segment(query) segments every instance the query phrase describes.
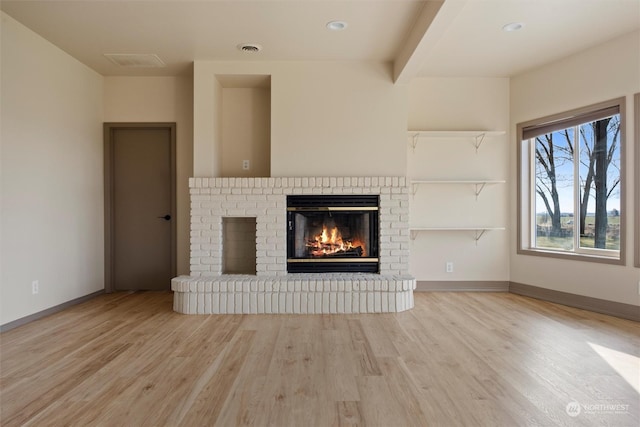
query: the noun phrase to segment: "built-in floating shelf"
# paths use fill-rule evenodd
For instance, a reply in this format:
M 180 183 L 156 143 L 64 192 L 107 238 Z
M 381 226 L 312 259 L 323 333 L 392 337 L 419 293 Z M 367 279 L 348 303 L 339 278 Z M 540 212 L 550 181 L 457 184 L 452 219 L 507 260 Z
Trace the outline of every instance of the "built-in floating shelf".
M 462 139 L 467 138 L 472 140 L 477 152 L 484 141 L 486 137 L 495 137 L 505 135 L 507 131 L 432 131 L 415 130 L 411 131 L 408 131 L 408 135 L 412 138 L 410 144 L 415 152 L 415 149 L 420 138 L 439 139 L 455 138 Z
M 496 231 L 505 230 L 505 227 L 411 227 L 410 232 L 411 240 L 415 240 L 417 236 L 420 232 L 435 231 L 473 231 L 476 244 L 487 231 Z
M 507 182 L 504 180 L 411 180 L 411 187 L 412 195 L 416 196 L 415 195 L 420 185 L 432 185 L 445 184 L 454 185 L 467 184 L 472 185 L 476 188 L 474 192 L 477 200 L 480 194 L 486 185 L 500 184 L 504 184 Z
M 411 193 L 415 196 L 418 191 L 420 185 L 444 184 L 453 185 L 467 184 L 475 186 L 475 190 L 476 200 L 478 200 L 478 197 L 484 188 L 484 187 L 488 185 L 499 184 L 506 184 L 507 181 L 503 180 L 492 180 L 480 179 L 478 180 L 415 180 L 411 181 Z

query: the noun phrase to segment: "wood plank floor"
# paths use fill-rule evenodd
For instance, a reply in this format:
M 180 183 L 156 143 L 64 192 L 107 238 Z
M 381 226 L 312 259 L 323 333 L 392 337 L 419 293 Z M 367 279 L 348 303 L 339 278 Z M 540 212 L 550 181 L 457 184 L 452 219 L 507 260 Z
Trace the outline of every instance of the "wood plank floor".
M 416 309 L 398 314 L 352 315 L 231 315 L 189 316 L 171 312 L 171 293 L 107 294 L 52 316 L 1 334 L 1 426 L 268 426 L 603 426 L 640 426 L 639 378 L 640 324 L 504 293 L 416 293 Z M 580 412 L 566 412 L 572 401 Z

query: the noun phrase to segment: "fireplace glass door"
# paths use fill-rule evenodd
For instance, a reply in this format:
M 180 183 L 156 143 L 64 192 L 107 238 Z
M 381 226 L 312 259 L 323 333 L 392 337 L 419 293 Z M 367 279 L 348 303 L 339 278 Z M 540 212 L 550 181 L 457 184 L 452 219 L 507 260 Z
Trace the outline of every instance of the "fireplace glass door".
M 379 220 L 378 203 L 378 196 L 288 196 L 287 201 L 288 228 L 287 233 L 288 253 L 287 266 L 288 272 L 379 272 L 378 247 Z

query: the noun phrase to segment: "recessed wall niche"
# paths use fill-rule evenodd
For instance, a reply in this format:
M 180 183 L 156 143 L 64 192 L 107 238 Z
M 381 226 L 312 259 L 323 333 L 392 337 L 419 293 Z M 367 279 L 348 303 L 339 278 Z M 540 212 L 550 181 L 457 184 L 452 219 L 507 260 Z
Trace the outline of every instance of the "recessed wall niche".
M 221 95 L 219 99 L 220 123 L 219 135 L 221 143 L 221 160 L 220 167 L 221 177 L 270 177 L 271 91 L 271 75 L 215 75 L 221 89 Z
M 222 274 L 245 274 L 256 275 L 256 217 L 223 217 L 222 222 Z

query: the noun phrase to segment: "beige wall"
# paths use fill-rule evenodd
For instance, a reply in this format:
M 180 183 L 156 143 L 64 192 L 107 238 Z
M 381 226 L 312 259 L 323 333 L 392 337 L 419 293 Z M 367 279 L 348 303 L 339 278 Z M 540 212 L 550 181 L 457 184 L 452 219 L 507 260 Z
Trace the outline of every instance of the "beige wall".
M 436 231 L 420 232 L 411 244 L 411 273 L 420 281 L 509 281 L 508 184 L 487 185 L 476 201 L 474 193 L 475 187 L 469 184 L 420 185 L 411 200 L 410 222 L 412 226 L 433 227 L 457 227 L 480 226 L 506 227 L 505 231 L 488 231 L 476 244 L 473 231 Z M 408 130 L 483 130 L 504 131 L 508 130 L 509 82 L 507 78 L 416 78 L 409 86 Z M 415 150 L 406 142 L 408 178 L 415 180 L 509 180 L 508 152 L 508 136 L 485 138 L 477 154 L 471 138 L 419 139 Z M 454 273 L 445 273 L 445 263 L 454 262 Z
M 177 144 L 176 160 L 177 164 L 177 264 L 178 274 L 189 274 L 189 264 L 190 202 L 189 196 L 188 179 L 193 173 L 193 100 L 193 86 L 191 77 L 112 77 L 104 77 L 104 122 L 176 122 Z
M 103 238 L 102 90 L 103 78 L 2 12 L 1 60 L 2 64 L 1 87 L 1 182 L 0 325 L 103 289 L 104 285 Z M 31 282 L 39 280 L 39 294 L 32 295 Z
M 214 177 L 220 176 L 221 172 L 222 126 L 222 109 L 217 107 L 222 104 L 222 87 L 218 81 L 212 74 L 208 66 L 204 66 L 194 62 L 193 88 L 193 176 Z
M 383 63 L 343 62 L 220 62 L 196 61 L 194 72 L 194 175 L 203 177 L 220 176 L 220 171 L 216 157 L 221 146 L 220 137 L 217 133 L 218 91 L 215 75 L 252 74 L 271 75 L 271 176 L 322 176 L 405 175 L 406 159 L 405 153 L 407 109 L 407 86 L 393 84 L 391 78 L 391 65 Z
M 270 88 L 222 88 L 222 117 L 221 164 L 221 177 L 270 177 Z M 249 160 L 250 164 L 249 170 L 243 170 L 243 160 Z
M 626 183 L 626 233 L 627 245 L 626 266 L 606 265 L 595 263 L 560 260 L 532 256 L 516 255 L 516 232 L 511 235 L 511 280 L 515 282 L 618 302 L 640 305 L 639 287 L 640 269 L 633 267 L 633 229 L 634 211 L 633 163 L 634 149 L 633 144 L 632 95 L 640 90 L 640 32 L 635 32 L 511 79 L 511 129 L 514 136 L 516 124 L 522 122 L 623 96 L 627 96 Z M 515 231 L 517 205 L 515 181 L 511 186 L 511 224 Z M 516 142 L 511 143 L 511 176 L 516 177 Z

